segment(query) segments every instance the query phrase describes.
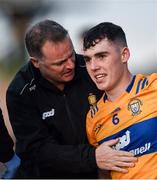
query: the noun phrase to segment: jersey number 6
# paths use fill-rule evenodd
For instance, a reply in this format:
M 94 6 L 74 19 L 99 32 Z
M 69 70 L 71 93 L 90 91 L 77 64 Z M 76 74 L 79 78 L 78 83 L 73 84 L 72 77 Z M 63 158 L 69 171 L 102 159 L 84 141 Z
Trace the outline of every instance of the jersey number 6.
M 113 124 L 116 125 L 118 124 L 120 120 L 119 119 L 117 116 L 118 116 L 118 114 L 114 114 L 112 120 Z

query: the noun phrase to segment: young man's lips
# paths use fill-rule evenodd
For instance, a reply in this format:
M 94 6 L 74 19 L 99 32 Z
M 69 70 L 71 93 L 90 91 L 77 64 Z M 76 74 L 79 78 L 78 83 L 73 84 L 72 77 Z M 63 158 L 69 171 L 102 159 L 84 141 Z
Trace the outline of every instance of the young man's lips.
M 97 80 L 102 79 L 106 76 L 103 74 L 98 74 L 100 75 L 96 75 L 95 78 Z

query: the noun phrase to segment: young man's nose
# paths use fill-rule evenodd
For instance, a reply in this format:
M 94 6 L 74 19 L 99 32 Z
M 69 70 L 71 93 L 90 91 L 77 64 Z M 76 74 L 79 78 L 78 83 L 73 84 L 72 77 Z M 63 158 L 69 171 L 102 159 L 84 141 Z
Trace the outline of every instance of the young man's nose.
M 92 59 L 90 63 L 90 66 L 91 70 L 94 70 L 98 68 L 98 66 L 96 60 L 97 59 Z

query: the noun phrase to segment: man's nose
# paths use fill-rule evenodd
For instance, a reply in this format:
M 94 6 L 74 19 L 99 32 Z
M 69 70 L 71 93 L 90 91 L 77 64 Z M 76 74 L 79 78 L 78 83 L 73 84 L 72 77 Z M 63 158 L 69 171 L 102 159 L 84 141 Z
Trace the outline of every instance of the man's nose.
M 67 62 L 66 67 L 71 69 L 74 68 L 75 63 L 74 59 L 70 58 L 69 58 Z

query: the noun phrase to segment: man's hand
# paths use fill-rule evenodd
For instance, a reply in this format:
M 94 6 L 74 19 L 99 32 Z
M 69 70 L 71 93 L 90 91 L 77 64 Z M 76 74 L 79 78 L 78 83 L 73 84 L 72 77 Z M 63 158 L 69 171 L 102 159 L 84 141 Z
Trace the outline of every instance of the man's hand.
M 100 169 L 107 170 L 111 170 L 120 172 L 125 173 L 129 172 L 127 171 L 129 170 L 125 168 L 132 167 L 136 166 L 135 165 L 135 162 L 137 162 L 137 159 L 132 153 L 124 151 L 118 151 L 111 148 L 114 145 L 118 143 L 119 139 L 116 139 L 112 140 L 105 142 L 99 146 L 96 150 L 96 161 L 97 165 Z

